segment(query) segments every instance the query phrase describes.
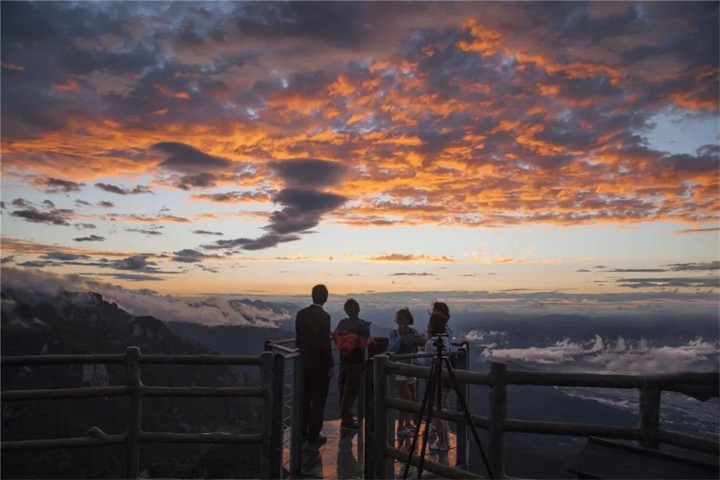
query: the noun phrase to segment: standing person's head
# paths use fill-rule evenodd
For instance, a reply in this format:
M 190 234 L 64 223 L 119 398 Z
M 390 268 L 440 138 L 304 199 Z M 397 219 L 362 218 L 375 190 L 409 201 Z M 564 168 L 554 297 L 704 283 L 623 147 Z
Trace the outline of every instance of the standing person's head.
M 357 318 L 360 312 L 360 308 L 359 304 L 356 300 L 352 299 L 348 299 L 344 305 L 344 310 L 348 317 L 353 318 Z
M 404 307 L 406 308 L 401 309 L 396 312 L 395 318 L 395 322 L 401 327 L 407 327 L 414 324 L 414 319 L 408 307 Z
M 320 305 L 324 305 L 327 301 L 329 293 L 326 286 L 322 284 L 318 284 L 313 287 L 312 292 L 312 299 L 313 303 Z
M 442 314 L 437 313 L 433 313 L 429 318 L 428 329 L 428 334 L 431 336 L 442 334 L 446 334 L 446 327 L 447 321 Z
M 444 302 L 434 302 L 432 309 L 432 314 L 438 314 L 443 317 L 447 321 L 450 317 L 449 309 L 448 305 Z

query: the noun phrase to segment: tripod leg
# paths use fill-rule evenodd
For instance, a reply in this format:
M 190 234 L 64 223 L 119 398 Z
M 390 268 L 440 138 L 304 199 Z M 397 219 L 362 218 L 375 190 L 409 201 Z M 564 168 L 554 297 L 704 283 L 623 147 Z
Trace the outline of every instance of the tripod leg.
M 409 452 L 410 460 L 411 460 L 417 445 L 421 425 L 428 403 L 428 399 L 432 403 L 431 389 L 430 388 L 432 379 L 434 378 L 436 368 L 435 361 L 431 365 L 427 386 L 422 399 L 416 428 L 414 432 Z M 406 479 L 409 472 L 410 462 L 409 460 L 404 469 L 403 479 Z
M 489 476 L 490 480 L 494 480 L 494 477 L 490 469 L 489 464 L 481 444 L 479 436 L 473 422 L 464 397 L 461 393 L 455 374 L 448 358 L 443 358 L 452 386 L 456 393 L 460 406 L 464 413 L 467 423 L 470 428 L 481 455 L 483 461 Z
M 427 414 L 426 427 L 423 433 L 423 439 L 420 454 L 418 468 L 418 474 L 417 478 L 420 479 L 423 472 L 424 463 L 427 447 L 430 425 L 432 421 L 433 407 L 433 395 L 436 389 L 441 389 L 441 385 L 439 383 L 439 379 L 441 375 L 442 365 L 442 358 L 436 358 L 433 359 L 434 367 L 434 375 L 429 378 L 428 385 L 430 402 L 428 403 Z M 419 424 L 417 428 L 421 428 Z

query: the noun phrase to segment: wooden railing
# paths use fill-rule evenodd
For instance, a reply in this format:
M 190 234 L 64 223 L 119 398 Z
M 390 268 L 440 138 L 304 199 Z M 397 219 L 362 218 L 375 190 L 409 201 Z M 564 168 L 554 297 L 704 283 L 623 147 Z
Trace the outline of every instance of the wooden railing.
M 85 437 L 13 441 L 2 442 L 0 447 L 3 452 L 7 451 L 29 449 L 91 447 L 106 445 L 124 445 L 126 450 L 125 478 L 139 478 L 139 447 L 144 443 L 257 444 L 262 445 L 261 478 L 282 478 L 282 424 L 284 384 L 283 379 L 285 358 L 283 354 L 267 351 L 255 356 L 203 355 L 145 355 L 136 347 L 129 347 L 124 354 L 110 355 L 46 355 L 11 357 L 2 357 L 0 365 L 6 367 L 49 365 L 113 364 L 126 366 L 126 385 L 118 386 L 2 391 L 0 399 L 4 402 L 13 402 L 26 400 L 49 400 L 125 396 L 128 402 L 126 433 L 109 435 L 96 427 L 90 428 Z M 146 432 L 141 429 L 142 397 L 257 397 L 263 400 L 263 413 L 262 432 L 257 434 L 211 433 L 192 433 Z M 144 386 L 141 381 L 141 365 L 200 365 L 259 366 L 261 374 L 261 387 L 170 387 Z
M 505 364 L 493 362 L 488 373 L 455 370 L 458 382 L 467 385 L 489 386 L 489 410 L 486 417 L 471 413 L 472 424 L 487 431 L 485 446 L 489 465 L 493 478 L 506 478 L 505 469 L 504 434 L 510 432 L 588 437 L 593 436 L 638 441 L 642 447 L 657 449 L 661 443 L 690 449 L 718 456 L 718 442 L 708 440 L 659 428 L 659 411 L 662 391 L 700 394 L 706 398 L 717 396 L 720 385 L 718 372 L 698 373 L 686 373 L 648 376 L 508 371 Z M 637 427 L 628 427 L 549 422 L 526 421 L 507 418 L 507 385 L 614 388 L 639 390 L 639 423 Z M 393 460 L 418 464 L 418 456 L 399 450 L 388 443 L 388 413 L 391 409 L 419 414 L 419 403 L 396 399 L 388 395 L 388 376 L 395 374 L 423 378 L 429 377 L 430 368 L 393 361 L 388 355 L 374 356 L 374 378 L 366 384 L 374 388 L 372 420 L 372 436 L 371 458 L 366 467 L 366 478 L 393 478 Z M 478 476 L 462 469 L 427 461 L 423 462 L 425 469 L 448 478 L 474 478 Z M 461 427 L 466 427 L 468 423 L 463 413 L 452 411 L 433 412 L 435 417 L 455 422 Z M 468 436 L 462 435 L 465 442 Z

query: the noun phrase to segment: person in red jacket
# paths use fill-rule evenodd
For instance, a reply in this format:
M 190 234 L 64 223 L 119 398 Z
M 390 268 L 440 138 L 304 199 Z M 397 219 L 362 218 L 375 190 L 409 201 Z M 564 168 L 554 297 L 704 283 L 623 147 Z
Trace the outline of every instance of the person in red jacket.
M 345 302 L 344 307 L 347 318 L 341 319 L 332 335 L 340 352 L 340 371 L 338 384 L 341 414 L 341 428 L 360 429 L 359 425 L 352 411 L 354 403 L 357 397 L 362 383 L 366 348 L 373 340 L 370 334 L 370 323 L 359 318 L 360 308 L 358 302 L 352 298 Z

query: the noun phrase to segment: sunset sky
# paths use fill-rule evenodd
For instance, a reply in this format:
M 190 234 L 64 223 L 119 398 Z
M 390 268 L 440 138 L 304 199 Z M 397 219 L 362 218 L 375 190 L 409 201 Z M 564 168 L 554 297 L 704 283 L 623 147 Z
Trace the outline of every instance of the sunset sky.
M 123 2 L 2 2 L 2 264 L 4 275 L 17 269 L 80 275 L 132 289 L 148 289 L 165 294 L 302 294 L 321 281 L 337 294 L 398 291 L 571 292 L 593 295 L 641 295 L 713 304 L 720 294 L 720 165 L 718 93 L 718 2 L 421 3 Z

